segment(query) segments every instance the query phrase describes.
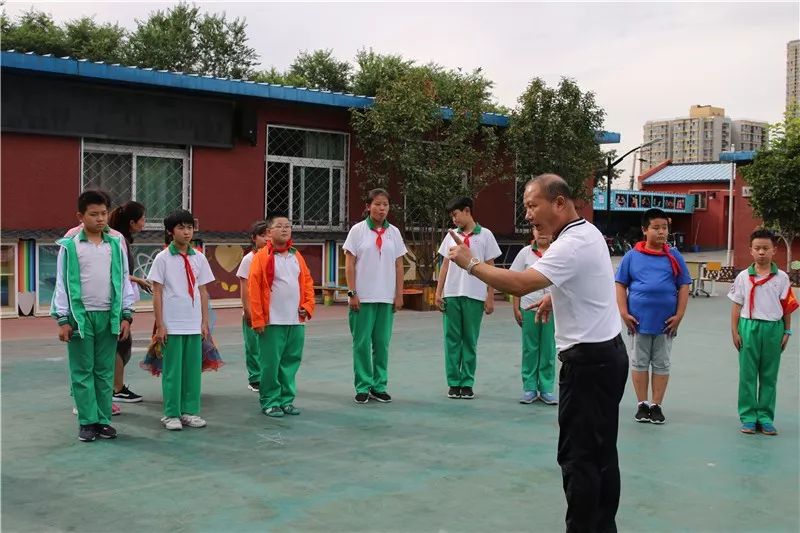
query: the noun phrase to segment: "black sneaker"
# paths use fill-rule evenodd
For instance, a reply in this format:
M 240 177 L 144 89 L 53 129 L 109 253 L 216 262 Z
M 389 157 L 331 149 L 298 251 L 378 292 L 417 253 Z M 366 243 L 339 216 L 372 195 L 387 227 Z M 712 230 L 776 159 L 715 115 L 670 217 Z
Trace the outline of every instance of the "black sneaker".
M 634 418 L 635 421 L 643 423 L 651 422 L 651 408 L 644 402 L 638 403 L 638 408 Z
M 83 442 L 90 442 L 94 441 L 97 437 L 97 432 L 94 424 L 89 425 L 80 425 L 79 432 L 79 440 Z
M 663 413 L 660 405 L 655 404 L 650 407 L 650 422 L 654 424 L 664 424 L 666 419 Z
M 260 388 L 260 382 L 252 382 L 248 384 L 248 390 L 258 393 L 260 392 L 259 386 Z
M 98 423 L 94 425 L 97 436 L 102 439 L 113 439 L 117 437 L 117 432 L 112 426 Z
M 367 393 L 357 393 L 354 399 L 355 403 L 364 404 L 366 404 L 369 400 L 369 394 Z
M 369 397 L 381 403 L 388 403 L 392 401 L 391 396 L 385 392 L 378 392 L 371 390 L 369 393 Z
M 475 396 L 472 387 L 461 387 L 460 394 L 461 399 L 466 399 L 470 400 L 475 398 Z
M 451 399 L 460 399 L 461 397 L 461 391 L 460 387 L 450 387 L 448 392 L 447 397 Z
M 113 400 L 118 402 L 125 403 L 136 403 L 142 401 L 142 396 L 133 393 L 125 384 L 120 391 L 113 394 Z

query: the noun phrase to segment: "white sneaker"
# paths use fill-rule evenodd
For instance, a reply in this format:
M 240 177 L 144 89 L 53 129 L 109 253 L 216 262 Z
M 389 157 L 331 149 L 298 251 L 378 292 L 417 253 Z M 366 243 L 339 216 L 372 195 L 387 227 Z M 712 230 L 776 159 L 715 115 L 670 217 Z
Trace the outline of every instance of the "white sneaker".
M 180 417 L 180 423 L 186 426 L 194 428 L 201 428 L 206 426 L 207 422 L 202 418 L 195 415 L 191 415 L 185 414 Z
M 167 430 L 182 430 L 183 426 L 180 419 L 176 417 L 162 417 L 161 422 Z
M 77 407 L 73 407 L 72 410 L 72 414 L 77 416 L 78 414 L 78 412 Z

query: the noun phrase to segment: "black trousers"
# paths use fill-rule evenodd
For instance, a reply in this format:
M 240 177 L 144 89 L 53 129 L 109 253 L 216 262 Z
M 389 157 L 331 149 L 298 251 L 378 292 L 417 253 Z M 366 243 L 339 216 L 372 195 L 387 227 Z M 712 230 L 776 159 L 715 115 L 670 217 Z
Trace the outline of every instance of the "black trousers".
M 562 469 L 563 486 L 568 506 L 566 517 L 566 531 L 570 533 L 597 533 L 616 532 L 615 516 L 618 508 L 621 488 L 617 449 L 617 440 L 619 416 L 619 404 L 623 395 L 628 373 L 628 360 L 625 346 L 620 335 L 606 342 L 578 344 L 558 354 L 562 364 L 559 377 L 559 427 L 558 462 Z

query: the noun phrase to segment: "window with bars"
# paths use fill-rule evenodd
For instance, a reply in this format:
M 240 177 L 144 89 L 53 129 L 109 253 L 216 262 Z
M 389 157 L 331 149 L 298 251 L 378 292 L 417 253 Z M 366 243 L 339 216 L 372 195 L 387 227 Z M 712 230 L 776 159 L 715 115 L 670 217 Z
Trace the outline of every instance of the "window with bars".
M 129 145 L 91 142 L 85 141 L 82 150 L 82 189 L 102 189 L 109 193 L 114 207 L 133 199 L 145 205 L 146 211 L 146 228 L 160 228 L 163 219 L 171 212 L 180 208 L 189 209 L 189 156 L 188 149 L 137 145 Z
M 273 213 L 284 213 L 288 215 L 296 229 L 337 230 L 344 229 L 346 220 L 345 203 L 348 135 L 342 133 L 303 129 L 285 126 L 268 126 L 267 133 L 266 197 L 265 202 L 267 216 Z

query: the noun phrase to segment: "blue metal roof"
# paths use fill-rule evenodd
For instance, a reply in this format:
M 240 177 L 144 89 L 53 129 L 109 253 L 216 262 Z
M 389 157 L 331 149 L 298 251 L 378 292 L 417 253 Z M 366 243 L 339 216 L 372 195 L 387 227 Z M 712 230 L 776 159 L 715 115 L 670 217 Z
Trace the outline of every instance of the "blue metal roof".
M 214 93 L 235 96 L 242 96 L 345 108 L 367 108 L 374 105 L 374 98 L 351 94 L 225 78 L 126 66 L 66 57 L 59 58 L 48 54 L 43 56 L 30 53 L 23 53 L 12 51 L 2 51 L 0 65 L 4 69 L 14 69 L 100 80 Z M 508 128 L 509 120 L 508 116 L 492 113 L 482 113 L 482 124 Z M 443 116 L 452 116 L 451 109 L 443 108 Z
M 699 164 L 687 164 L 669 165 L 659 171 L 644 179 L 642 183 L 648 185 L 656 184 L 689 183 L 728 182 L 731 178 L 733 167 L 733 163 L 701 163 Z

